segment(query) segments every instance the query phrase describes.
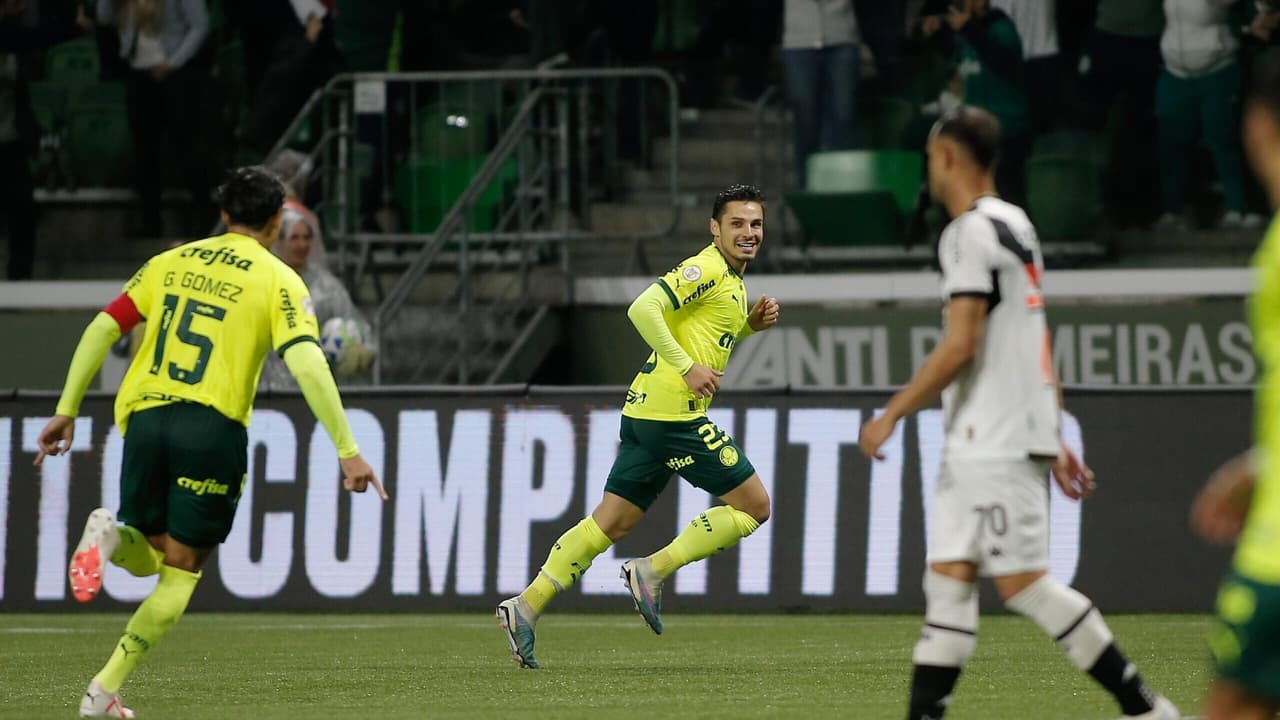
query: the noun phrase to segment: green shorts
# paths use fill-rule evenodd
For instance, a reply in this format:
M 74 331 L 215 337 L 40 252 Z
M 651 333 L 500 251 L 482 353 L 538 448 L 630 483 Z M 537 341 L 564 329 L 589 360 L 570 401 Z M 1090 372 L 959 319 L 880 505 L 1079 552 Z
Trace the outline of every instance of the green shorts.
M 1218 673 L 1260 699 L 1280 702 L 1280 586 L 1261 583 L 1233 571 L 1222 584 L 1217 599 L 1217 622 L 1210 644 Z
M 223 542 L 230 531 L 247 474 L 247 434 L 245 426 L 204 405 L 181 402 L 139 411 L 131 416 L 125 441 L 121 479 L 121 504 L 117 519 L 149 536 L 165 533 L 182 543 L 197 548 L 213 547 Z
M 738 487 L 755 473 L 755 469 L 731 438 L 706 417 L 688 421 L 662 421 L 631 418 L 624 415 L 621 419 L 620 433 L 621 445 L 605 485 L 606 491 L 617 495 L 646 510 L 661 493 L 674 473 L 678 473 L 694 486 L 720 497 Z

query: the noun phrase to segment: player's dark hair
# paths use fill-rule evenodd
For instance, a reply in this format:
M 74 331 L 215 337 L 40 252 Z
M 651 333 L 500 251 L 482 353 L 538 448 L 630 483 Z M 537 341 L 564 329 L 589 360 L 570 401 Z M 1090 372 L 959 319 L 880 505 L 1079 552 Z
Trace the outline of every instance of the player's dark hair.
M 1276 122 L 1280 124 L 1280 48 L 1271 48 L 1261 53 L 1255 60 L 1248 93 L 1248 101 L 1261 106 L 1268 111 Z
M 972 106 L 961 106 L 943 115 L 934 126 L 933 134 L 938 137 L 947 136 L 965 148 L 976 163 L 984 170 L 993 170 L 999 159 L 999 150 L 1001 142 L 1001 128 L 998 120 L 991 112 Z
M 740 184 L 734 184 L 723 189 L 716 196 L 713 206 L 711 216 L 715 220 L 719 221 L 726 205 L 733 201 L 745 202 L 750 201 L 759 203 L 763 207 L 765 203 L 765 197 L 761 190 L 752 185 Z
M 231 225 L 241 225 L 258 230 L 262 230 L 281 208 L 285 198 L 285 190 L 280 178 L 262 166 L 247 166 L 230 170 L 225 179 L 215 192 L 215 199 L 220 209 L 226 212 Z

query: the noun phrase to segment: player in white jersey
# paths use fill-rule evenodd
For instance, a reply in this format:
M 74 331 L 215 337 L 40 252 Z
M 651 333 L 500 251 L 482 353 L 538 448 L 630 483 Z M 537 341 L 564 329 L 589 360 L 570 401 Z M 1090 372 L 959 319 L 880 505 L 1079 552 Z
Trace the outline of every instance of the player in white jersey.
M 1051 360 L 1041 283 L 1043 265 L 1035 232 L 1023 210 L 995 196 L 994 172 L 1000 140 L 999 122 L 987 111 L 963 106 L 937 121 L 927 145 L 930 193 L 954 219 L 942 233 L 937 254 L 943 277 L 945 335 L 906 387 L 894 395 L 881 415 L 864 425 L 859 436 L 863 453 L 876 459 L 899 419 L 920 410 L 942 393 L 946 433 L 942 467 L 933 499 L 924 585 L 926 620 L 914 653 L 908 720 L 938 720 L 945 713 L 961 670 L 975 649 L 979 612 L 976 576 L 990 576 L 1005 606 L 1028 617 L 1054 638 L 1072 663 L 1090 675 L 1117 699 L 1125 718 L 1178 720 L 1177 708 L 1151 691 L 1117 647 L 1103 618 L 1084 595 L 1048 575 L 1048 477 L 1050 473 L 1068 497 L 1080 500 L 1094 490 L 1092 472 L 1061 442 L 1059 434 L 1060 391 Z

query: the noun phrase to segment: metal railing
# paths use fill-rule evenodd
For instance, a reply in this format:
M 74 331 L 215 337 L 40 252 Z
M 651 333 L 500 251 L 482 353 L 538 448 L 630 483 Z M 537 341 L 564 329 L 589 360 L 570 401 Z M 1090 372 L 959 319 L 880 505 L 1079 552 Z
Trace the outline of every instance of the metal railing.
M 799 230 L 789 227 L 785 198 L 787 192 L 796 188 L 799 179 L 794 177 L 794 166 L 790 116 L 781 87 L 773 84 L 765 89 L 752 105 L 754 183 L 771 200 L 775 218 L 770 229 L 772 252 L 778 257 L 794 258 L 796 253 L 780 251 L 797 249 L 798 241 L 788 230 Z M 775 260 L 775 264 L 782 265 L 782 261 Z
M 649 162 L 655 134 L 664 134 L 676 154 L 679 140 L 678 93 L 674 79 L 662 70 L 649 68 L 557 69 L 543 67 L 532 70 L 343 75 L 333 79 L 311 98 L 269 156 L 279 154 L 309 122 L 315 141 L 307 149 L 319 187 L 312 197 L 329 241 L 336 266 L 357 298 L 373 296 L 375 335 L 381 348 L 374 370 L 375 383 L 500 382 L 548 315 L 545 308 L 572 301 L 571 244 L 614 238 L 660 237 L 671 233 L 679 222 L 678 163 L 670 163 L 670 215 L 649 229 L 592 227 L 592 203 L 618 198 L 627 166 Z M 665 89 L 666 107 L 652 98 Z

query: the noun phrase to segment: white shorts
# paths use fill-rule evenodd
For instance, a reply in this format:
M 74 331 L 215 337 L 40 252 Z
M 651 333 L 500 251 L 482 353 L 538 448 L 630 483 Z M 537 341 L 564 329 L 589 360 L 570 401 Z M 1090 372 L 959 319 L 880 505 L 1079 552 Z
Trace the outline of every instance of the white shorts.
M 935 490 L 929 523 L 928 562 L 966 561 L 976 564 L 982 576 L 1000 576 L 1045 569 L 1049 567 L 1049 498 L 1047 480 L 1052 462 L 1048 460 L 992 460 L 944 459 Z

